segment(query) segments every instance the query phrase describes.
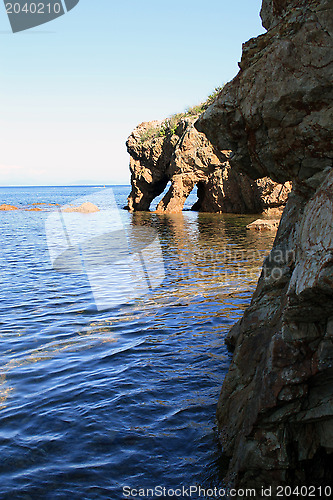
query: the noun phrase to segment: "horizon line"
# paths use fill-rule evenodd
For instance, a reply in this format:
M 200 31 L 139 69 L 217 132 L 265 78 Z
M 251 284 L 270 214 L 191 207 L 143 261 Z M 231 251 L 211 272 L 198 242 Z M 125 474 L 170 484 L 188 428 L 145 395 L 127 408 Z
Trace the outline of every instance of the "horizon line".
M 47 184 L 49 185 L 44 184 L 38 185 L 39 184 L 33 185 L 34 184 L 25 185 L 27 184 L 22 185 L 18 184 L 10 185 L 0 185 L 0 190 L 1 188 L 14 187 L 77 187 L 90 186 L 94 187 L 115 186 L 125 186 L 127 187 L 132 185 L 130 184 L 108 183 L 104 184 L 100 183 L 95 183 L 91 184 Z

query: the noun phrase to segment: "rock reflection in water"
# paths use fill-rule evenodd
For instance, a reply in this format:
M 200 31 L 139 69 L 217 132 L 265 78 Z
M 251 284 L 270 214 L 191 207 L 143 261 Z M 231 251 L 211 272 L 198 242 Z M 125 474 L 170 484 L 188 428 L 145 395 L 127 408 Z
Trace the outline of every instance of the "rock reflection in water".
M 228 214 L 208 214 L 188 212 L 178 214 L 158 215 L 146 212 L 138 212 L 133 214 L 132 223 L 136 225 L 146 225 L 154 227 L 159 233 L 162 244 L 167 276 L 170 281 L 174 280 L 177 285 L 173 290 L 174 296 L 203 293 L 203 294 L 216 293 L 222 294 L 239 293 L 255 286 L 264 258 L 269 252 L 274 240 L 275 234 L 259 234 L 246 231 L 246 225 L 256 216 L 236 216 Z

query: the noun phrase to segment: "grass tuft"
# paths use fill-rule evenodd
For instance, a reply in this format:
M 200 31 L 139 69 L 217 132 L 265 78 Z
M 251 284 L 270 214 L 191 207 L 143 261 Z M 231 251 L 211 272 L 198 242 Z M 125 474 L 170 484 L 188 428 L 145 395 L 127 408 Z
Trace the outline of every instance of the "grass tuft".
M 194 116 L 198 116 L 204 112 L 216 99 L 224 87 L 224 86 L 216 87 L 214 90 L 203 103 L 187 108 L 184 113 L 179 113 L 172 115 L 164 120 L 159 127 L 153 127 L 145 131 L 141 136 L 141 143 L 143 143 L 154 138 L 159 137 L 163 137 L 168 135 L 172 135 L 176 134 L 177 129 L 182 119 L 188 117 Z

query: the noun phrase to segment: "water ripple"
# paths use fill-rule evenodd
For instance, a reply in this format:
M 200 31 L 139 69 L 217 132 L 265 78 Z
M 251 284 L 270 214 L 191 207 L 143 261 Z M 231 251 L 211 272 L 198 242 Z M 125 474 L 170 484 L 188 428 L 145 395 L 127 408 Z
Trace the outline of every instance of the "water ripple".
M 151 226 L 159 232 L 167 276 L 162 286 L 148 295 L 108 311 L 97 312 L 87 278 L 81 275 L 63 275 L 52 270 L 48 257 L 44 228 L 45 213 L 40 212 L 0 213 L 2 232 L 0 263 L 0 329 L 2 369 L 0 379 L 0 425 L 1 473 L 0 497 L 4 499 L 121 499 L 123 485 L 135 487 L 153 487 L 159 484 L 171 487 L 194 484 L 219 484 L 222 464 L 215 432 L 215 407 L 222 382 L 231 359 L 224 345 L 224 336 L 249 302 L 263 258 L 272 244 L 272 235 L 249 235 L 244 225 L 255 218 L 189 213 L 169 217 L 146 213 L 122 215 L 127 224 Z M 2 201 L 15 205 L 21 199 L 27 204 L 37 201 L 63 204 L 91 188 L 67 188 L 62 192 L 53 188 L 18 190 L 2 190 Z M 118 198 L 123 199 L 127 191 L 119 187 Z

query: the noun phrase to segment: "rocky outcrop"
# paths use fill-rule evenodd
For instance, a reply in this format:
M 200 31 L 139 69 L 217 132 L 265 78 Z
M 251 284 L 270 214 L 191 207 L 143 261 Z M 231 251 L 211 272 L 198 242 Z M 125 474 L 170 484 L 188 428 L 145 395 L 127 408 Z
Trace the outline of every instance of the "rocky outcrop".
M 100 211 L 98 207 L 92 203 L 90 202 L 85 202 L 78 206 L 79 207 L 72 206 L 62 209 L 63 212 L 71 213 L 75 212 L 78 213 L 82 213 L 86 214 L 95 213 Z
M 279 225 L 280 221 L 279 219 L 268 219 L 270 220 L 262 219 L 258 219 L 253 222 L 247 225 L 245 229 L 261 231 L 264 230 L 277 230 Z
M 157 212 L 161 212 L 174 213 L 182 211 L 185 201 L 195 186 L 200 182 L 205 182 L 215 170 L 223 165 L 228 168 L 228 159 L 229 151 L 224 151 L 217 155 L 214 149 L 207 139 L 204 134 L 199 133 L 192 125 L 198 117 L 182 120 L 179 129 L 179 138 L 175 146 L 173 154 L 170 159 L 168 171 L 168 176 L 171 182 L 170 188 L 157 207 Z
M 230 457 L 227 480 L 237 486 L 315 485 L 320 486 L 332 484 L 333 477 L 333 242 L 332 59 L 333 6 L 331 0 L 264 0 L 261 13 L 264 25 L 269 31 L 244 45 L 239 74 L 224 89 L 214 104 L 202 116 L 195 126 L 220 150 L 231 149 L 230 166 L 255 178 L 269 176 L 278 182 L 293 181 L 293 191 L 286 205 L 271 254 L 265 261 L 259 282 L 249 307 L 240 321 L 230 332 L 226 342 L 234 352 L 232 363 L 223 385 L 217 412 L 220 436 L 224 453 Z
M 0 211 L 19 211 L 32 212 L 49 211 L 50 209 L 49 207 L 57 206 L 61 206 L 59 204 L 39 203 L 33 203 L 30 205 L 23 205 L 18 207 L 8 204 L 1 204 L 0 207 Z M 82 208 L 77 206 L 75 210 L 70 209 L 66 211 L 82 211 L 78 209 Z M 87 209 L 87 207 L 83 207 L 82 210 Z
M 171 213 L 181 212 L 187 198 L 195 186 L 198 186 L 198 200 L 192 209 L 207 212 L 252 213 L 259 213 L 268 208 L 284 206 L 291 188 L 290 183 L 279 184 L 267 178 L 254 181 L 244 174 L 232 169 L 229 162 L 230 150 L 226 149 L 219 151 L 208 141 L 205 135 L 197 131 L 194 124 L 199 115 L 181 117 L 172 127 L 158 122 L 143 123 L 132 132 L 127 142 L 127 149 L 131 156 L 130 163 L 132 190 L 128 200 L 128 209 L 132 211 L 148 210 L 153 199 L 163 192 L 170 180 L 170 188 L 157 206 L 156 212 Z
M 0 206 L 0 210 L 3 211 L 11 211 L 18 210 L 18 207 L 6 204 L 1 204 Z
M 169 180 L 167 172 L 175 146 L 179 139 L 178 134 L 170 135 L 160 135 L 160 128 L 161 122 L 154 121 L 141 123 L 131 134 L 126 143 L 127 149 L 130 155 L 130 166 L 132 190 L 128 199 L 128 209 L 131 211 L 144 211 L 149 210 L 150 205 L 154 198 L 160 195 L 164 190 Z

